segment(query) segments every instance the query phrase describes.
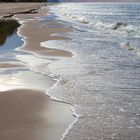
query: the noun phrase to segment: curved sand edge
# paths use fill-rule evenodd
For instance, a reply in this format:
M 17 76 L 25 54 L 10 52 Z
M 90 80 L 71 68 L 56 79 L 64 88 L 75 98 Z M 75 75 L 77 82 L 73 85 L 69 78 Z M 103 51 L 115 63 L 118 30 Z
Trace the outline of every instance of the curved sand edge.
M 23 39 L 24 43 L 22 47 L 18 48 L 18 50 L 20 50 L 30 52 L 37 55 L 42 56 L 50 56 L 67 57 L 71 57 L 73 56 L 72 52 L 71 52 L 64 50 L 48 48 L 43 47 L 39 44 L 42 42 L 50 40 L 70 40 L 70 39 L 66 37 L 56 36 L 50 36 L 55 33 L 60 33 L 69 32 L 73 30 L 69 28 L 67 28 L 51 27 L 40 22 L 37 18 L 41 16 L 46 16 L 47 14 L 48 9 L 42 8 L 44 9 L 37 10 L 40 12 L 33 14 L 23 14 L 15 15 L 14 17 L 20 21 L 22 22 L 22 26 L 18 29 L 18 33 Z M 56 23 L 56 25 L 60 25 L 60 23 Z

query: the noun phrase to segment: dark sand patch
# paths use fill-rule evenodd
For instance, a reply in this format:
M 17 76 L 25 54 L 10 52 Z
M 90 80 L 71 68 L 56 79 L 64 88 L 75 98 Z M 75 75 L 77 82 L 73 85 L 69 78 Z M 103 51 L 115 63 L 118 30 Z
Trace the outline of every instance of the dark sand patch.
M 4 63 L 0 63 L 0 68 L 14 68 L 25 67 L 23 64 L 19 63 L 7 62 L 2 62 Z

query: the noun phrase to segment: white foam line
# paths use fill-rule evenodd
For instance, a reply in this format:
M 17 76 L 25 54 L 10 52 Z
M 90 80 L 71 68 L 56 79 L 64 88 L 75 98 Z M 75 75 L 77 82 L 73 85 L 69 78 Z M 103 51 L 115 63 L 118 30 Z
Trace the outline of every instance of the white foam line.
M 71 123 L 62 135 L 61 139 L 59 140 L 64 140 L 66 136 L 67 136 L 69 132 L 77 122 L 78 120 L 81 116 L 81 115 L 77 113 L 75 108 L 77 107 L 74 106 L 71 108 L 72 112 L 72 113 L 75 118 L 74 122 Z
M 24 36 L 20 34 L 21 30 L 25 25 L 27 21 L 32 20 L 34 19 L 30 19 L 22 20 L 20 19 L 15 17 L 15 19 L 17 19 L 21 25 L 18 29 L 17 34 L 18 36 L 22 38 L 21 40 L 23 41 L 23 45 L 18 48 L 16 48 L 16 50 L 20 50 L 19 49 L 24 47 L 26 44 L 26 36 Z M 29 51 L 25 51 L 23 52 L 27 52 Z
M 26 36 L 24 36 L 20 34 L 21 30 L 24 26 L 25 26 L 26 22 L 30 19 L 22 20 L 19 18 L 13 17 L 17 20 L 18 20 L 21 25 L 18 29 L 17 34 L 20 38 L 21 37 L 22 42 L 23 40 L 23 45 L 20 46 L 20 47 L 15 49 L 15 50 L 19 51 L 21 49 L 19 48 L 23 48 L 26 44 Z M 22 52 L 26 52 L 28 51 L 24 51 Z
M 46 93 L 50 98 L 50 99 L 55 101 L 64 103 L 68 104 L 72 106 L 71 108 L 72 114 L 75 118 L 74 122 L 73 122 L 70 124 L 62 135 L 61 139 L 59 140 L 64 140 L 64 139 L 67 135 L 69 132 L 77 122 L 78 120 L 81 116 L 81 115 L 76 112 L 76 105 L 73 105 L 64 101 L 61 100 L 55 97 L 50 94 L 51 90 L 52 90 L 58 85 L 61 80 L 61 78 L 57 79 L 55 77 L 54 81 L 55 79 L 56 83 L 54 83 L 54 85 L 47 90 L 46 89 Z

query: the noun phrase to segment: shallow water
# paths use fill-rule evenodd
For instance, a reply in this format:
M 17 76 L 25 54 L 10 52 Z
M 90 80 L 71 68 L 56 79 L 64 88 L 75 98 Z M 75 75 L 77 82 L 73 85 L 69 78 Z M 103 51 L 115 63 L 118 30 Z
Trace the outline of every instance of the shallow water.
M 11 36 L 9 36 L 4 44 L 0 46 L 0 53 L 3 53 L 7 51 L 8 52 L 12 50 L 15 51 L 13 50 L 19 47 L 23 44 L 23 41 L 21 41 L 21 37 L 20 37 L 15 33 Z
M 73 41 L 52 41 L 42 42 L 43 46 L 54 48 L 65 49 L 73 52 L 74 56 L 71 58 L 67 58 L 59 59 L 49 64 L 46 69 L 39 68 L 35 71 L 40 71 L 44 74 L 56 77 L 60 79 L 59 84 L 50 91 L 51 95 L 56 97 L 75 106 L 77 112 L 80 116 L 77 123 L 73 125 L 72 129 L 66 134 L 64 139 L 69 140 L 99 140 L 103 139 L 122 140 L 136 140 L 140 139 L 140 96 L 140 60 L 139 53 L 140 49 L 139 45 L 140 41 L 139 30 L 140 16 L 140 4 L 132 4 L 134 3 L 126 4 L 98 4 L 89 3 L 85 4 L 69 3 L 51 6 L 50 16 L 46 17 L 44 23 L 48 24 L 49 19 L 62 23 L 68 27 L 72 27 L 75 31 L 58 35 L 70 37 Z M 117 23 L 124 23 L 127 25 L 122 25 L 115 30 L 113 28 Z

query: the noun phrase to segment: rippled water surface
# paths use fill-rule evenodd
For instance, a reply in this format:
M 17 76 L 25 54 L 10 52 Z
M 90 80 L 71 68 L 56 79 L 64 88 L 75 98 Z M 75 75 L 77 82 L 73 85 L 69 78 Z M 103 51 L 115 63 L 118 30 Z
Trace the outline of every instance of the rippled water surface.
M 42 45 L 46 47 L 65 49 L 73 52 L 74 56 L 71 58 L 58 59 L 48 65 L 47 69 L 38 68 L 38 71 L 43 71 L 41 72 L 55 77 L 59 77 L 61 81 L 59 83 L 51 92 L 52 95 L 64 101 L 75 105 L 76 111 L 80 116 L 78 120 L 69 131 L 64 139 L 69 140 L 114 140 L 140 140 L 140 64 L 140 24 L 140 4 L 129 3 L 129 4 L 124 3 L 120 4 L 86 3 L 68 3 L 64 4 L 60 4 L 51 6 L 50 14 L 46 17 L 42 18 L 42 22 L 47 24 L 51 20 L 63 23 L 65 26 L 73 28 L 73 32 L 58 34 L 61 36 L 66 36 L 71 38 L 71 41 L 51 41 L 43 42 Z

